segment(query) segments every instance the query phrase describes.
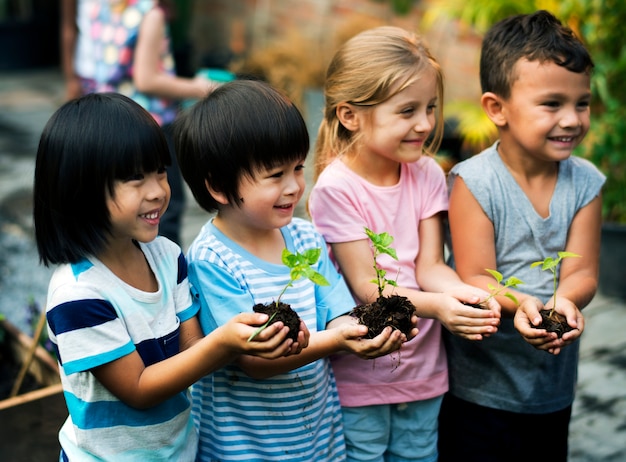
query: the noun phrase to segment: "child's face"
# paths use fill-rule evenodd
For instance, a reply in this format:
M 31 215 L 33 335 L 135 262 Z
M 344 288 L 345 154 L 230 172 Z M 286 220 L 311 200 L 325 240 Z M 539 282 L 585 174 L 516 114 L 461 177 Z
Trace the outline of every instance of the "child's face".
M 107 191 L 107 206 L 110 214 L 112 226 L 112 234 L 114 238 L 130 238 L 142 242 L 148 242 L 156 238 L 160 220 L 168 206 L 170 198 L 170 189 L 165 170 L 151 173 L 139 174 L 126 180 L 117 180 L 114 185 L 114 195 L 110 196 Z
M 502 111 L 506 122 L 501 131 L 501 139 L 509 153 L 517 152 L 519 155 L 530 156 L 547 161 L 559 161 L 568 158 L 574 149 L 582 140 L 588 131 L 590 122 L 590 76 L 583 73 L 572 72 L 552 62 L 541 63 L 537 61 L 528 61 L 524 59 L 516 63 L 517 79 L 512 83 L 510 99 L 502 101 Z
M 257 170 L 253 179 L 245 175 L 240 181 L 238 191 L 242 201 L 239 207 L 234 209 L 238 211 L 239 225 L 253 229 L 271 230 L 285 226 L 291 222 L 297 204 L 304 192 L 305 187 L 304 168 L 304 159 L 284 164 L 274 168 Z
M 435 110 L 437 102 L 437 79 L 434 71 L 424 74 L 419 80 L 382 103 L 374 107 L 370 114 L 369 119 L 362 132 L 362 142 L 359 156 L 377 156 L 386 158 L 395 163 L 407 163 L 416 161 L 423 153 L 424 144 L 434 127 L 436 120 Z

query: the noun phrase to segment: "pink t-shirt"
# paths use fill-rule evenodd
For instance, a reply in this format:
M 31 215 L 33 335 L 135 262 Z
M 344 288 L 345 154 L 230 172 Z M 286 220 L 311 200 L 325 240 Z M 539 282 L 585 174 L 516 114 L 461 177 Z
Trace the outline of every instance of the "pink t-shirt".
M 309 208 L 313 222 L 329 244 L 366 239 L 364 226 L 378 233 L 387 232 L 395 238 L 392 245 L 396 250 L 399 262 L 384 254 L 378 258 L 379 265 L 394 277 L 398 273 L 397 282 L 400 287 L 419 289 L 415 275 L 415 260 L 419 250 L 419 222 L 447 209 L 448 201 L 444 172 L 434 159 L 424 156 L 414 163 L 401 165 L 400 181 L 395 186 L 385 187 L 373 185 L 352 171 L 339 159 L 334 160 L 321 174 L 310 195 Z M 342 354 L 331 357 L 342 406 L 353 407 L 418 401 L 442 395 L 448 388 L 448 377 L 445 351 L 441 338 L 441 324 L 433 319 L 419 319 L 419 335 L 402 346 L 401 351 L 373 360 L 363 360 L 351 354 Z

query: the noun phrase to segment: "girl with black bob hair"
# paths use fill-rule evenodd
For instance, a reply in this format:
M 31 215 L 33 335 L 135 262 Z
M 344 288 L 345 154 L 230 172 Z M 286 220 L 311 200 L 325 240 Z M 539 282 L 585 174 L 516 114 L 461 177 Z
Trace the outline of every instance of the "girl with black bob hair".
M 36 239 L 42 264 L 58 264 L 49 284 L 46 313 L 49 334 L 57 355 L 69 416 L 59 433 L 62 460 L 194 460 L 197 449 L 197 436 L 191 416 L 188 387 L 200 378 L 243 355 L 257 355 L 270 359 L 301 351 L 298 343 L 286 338 L 289 329 L 280 322 L 265 329 L 251 341 L 246 341 L 269 317 L 263 314 L 243 313 L 232 317 L 215 333 L 204 337 L 196 315 L 199 307 L 191 298 L 186 261 L 179 246 L 165 237 L 157 236 L 159 223 L 171 200 L 165 167 L 170 161 L 167 144 L 157 123 L 141 106 L 121 94 L 91 94 L 64 104 L 48 122 L 42 134 L 36 158 L 34 212 Z
M 147 111 L 140 111 L 132 100 L 122 95 L 101 93 L 89 95 L 66 103 L 51 118 L 45 127 L 41 136 L 36 164 L 34 190 L 34 214 L 36 239 L 41 261 L 44 265 L 67 263 L 74 263 L 88 255 L 96 255 L 101 252 L 110 237 L 111 227 L 110 215 L 106 201 L 107 193 L 113 195 L 115 181 L 127 179 L 139 172 L 152 172 L 162 170 L 171 163 L 168 146 L 160 128 Z

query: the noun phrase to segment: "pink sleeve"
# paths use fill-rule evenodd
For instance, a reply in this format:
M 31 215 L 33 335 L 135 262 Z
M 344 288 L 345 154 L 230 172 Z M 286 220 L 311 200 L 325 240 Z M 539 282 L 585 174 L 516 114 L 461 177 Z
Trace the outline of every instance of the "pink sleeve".
M 309 210 L 313 223 L 329 244 L 333 243 L 346 242 L 365 239 L 364 228 L 366 224 L 363 214 L 359 213 L 362 207 L 357 195 L 352 191 L 348 182 L 344 181 L 328 169 L 333 167 L 329 166 L 319 178 L 312 190 L 309 200 Z

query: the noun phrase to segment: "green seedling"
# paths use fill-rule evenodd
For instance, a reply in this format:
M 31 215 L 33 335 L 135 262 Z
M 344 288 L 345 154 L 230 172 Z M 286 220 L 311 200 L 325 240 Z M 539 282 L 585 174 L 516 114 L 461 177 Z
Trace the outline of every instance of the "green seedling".
M 490 295 L 480 304 L 486 306 L 489 301 L 496 296 L 501 295 L 510 299 L 517 305 L 519 305 L 517 298 L 511 293 L 505 290 L 509 288 L 515 288 L 519 285 L 523 284 L 523 281 L 513 276 L 509 277 L 503 282 L 504 276 L 499 272 L 492 269 L 484 269 L 496 280 L 496 286 L 490 283 L 487 285 L 490 292 Z
M 380 254 L 387 254 L 397 261 L 398 259 L 395 249 L 390 246 L 394 239 L 389 233 L 385 232 L 378 234 L 365 227 L 365 232 L 372 244 L 374 264 L 373 266 L 376 272 L 376 279 L 372 279 L 370 282 L 377 284 L 379 297 L 381 298 L 386 285 L 397 287 L 397 282 L 386 278 L 386 271 L 378 266 L 377 259 Z
M 548 257 L 543 260 L 534 262 L 531 264 L 531 268 L 535 267 L 540 266 L 542 271 L 550 271 L 553 275 L 553 300 L 554 300 L 552 309 L 550 311 L 549 317 L 553 316 L 555 312 L 556 306 L 557 280 L 557 270 L 558 266 L 564 258 L 573 257 L 582 257 L 579 255 L 571 252 L 561 251 L 557 253 L 557 258 Z
M 278 308 L 280 300 L 288 288 L 292 286 L 295 281 L 303 277 L 308 279 L 316 285 L 325 286 L 331 285 L 327 279 L 320 273 L 314 270 L 311 266 L 315 264 L 319 260 L 321 253 L 321 248 L 308 249 L 302 253 L 297 252 L 293 253 L 285 248 L 282 253 L 281 259 L 283 264 L 290 269 L 290 280 L 282 290 L 274 303 Z M 249 337 L 248 342 L 252 340 L 263 330 L 270 325 L 277 313 L 276 310 L 270 317 L 267 322 L 261 326 Z

